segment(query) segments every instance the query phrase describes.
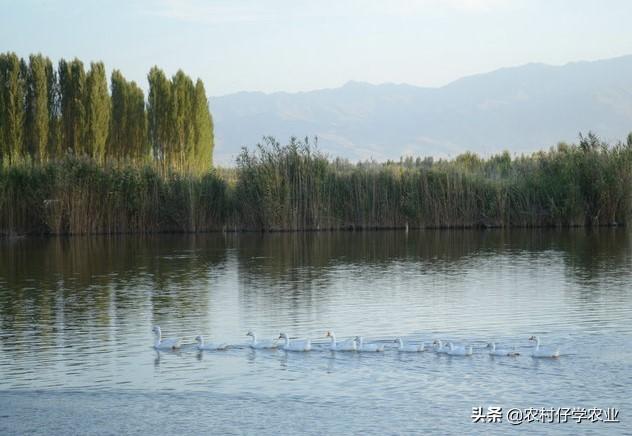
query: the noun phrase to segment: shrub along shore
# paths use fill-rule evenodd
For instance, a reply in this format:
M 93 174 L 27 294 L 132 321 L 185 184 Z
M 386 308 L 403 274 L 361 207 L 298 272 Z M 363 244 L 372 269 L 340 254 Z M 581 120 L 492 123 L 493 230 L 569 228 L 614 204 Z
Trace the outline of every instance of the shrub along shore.
M 237 160 L 235 168 L 215 169 L 202 173 L 170 170 L 156 163 L 120 160 L 101 163 L 90 157 L 69 154 L 60 159 L 41 162 L 26 159 L 0 164 L 0 235 L 39 234 L 96 234 L 229 231 L 285 231 L 351 229 L 597 226 L 627 224 L 632 211 L 632 133 L 623 144 L 608 145 L 590 133 L 576 144 L 561 144 L 549 150 L 512 158 L 507 152 L 484 159 L 468 152 L 450 160 L 416 159 L 409 158 L 387 163 L 365 162 L 356 164 L 327 158 L 307 141 L 292 140 L 285 146 L 268 137 L 252 151 L 244 150 Z

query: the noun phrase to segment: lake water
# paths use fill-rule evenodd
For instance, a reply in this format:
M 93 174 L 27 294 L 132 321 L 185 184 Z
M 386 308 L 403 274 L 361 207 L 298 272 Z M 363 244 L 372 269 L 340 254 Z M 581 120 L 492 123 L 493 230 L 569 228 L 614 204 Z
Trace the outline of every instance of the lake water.
M 355 232 L 287 234 L 231 234 L 53 238 L 0 240 L 0 434 L 146 434 L 167 433 L 190 434 L 454 434 L 532 432 L 540 434 L 632 434 L 632 235 L 623 229 L 578 230 Z M 556 424 L 536 422 L 511 425 L 504 414 L 511 408 L 575 408 L 617 408 L 619 423 L 594 422 Z M 197 334 L 234 345 L 229 351 L 197 353 L 190 344 L 178 352 L 155 352 L 151 327 L 159 324 L 165 336 L 179 336 L 192 345 Z M 436 338 L 474 346 L 472 357 L 452 357 L 429 352 L 402 355 L 392 348 L 395 335 L 428 345 Z M 254 351 L 246 348 L 248 328 L 255 330 L 260 338 L 274 338 L 284 331 L 291 336 L 312 338 L 316 348 L 310 352 Z M 334 353 L 320 349 L 327 329 L 344 338 L 362 334 L 369 342 L 384 342 L 385 353 Z M 536 334 L 545 345 L 560 346 L 560 359 L 533 359 L 528 337 Z M 503 407 L 501 423 L 473 423 L 473 407 Z M 484 348 L 490 339 L 524 353 L 517 358 L 489 356 Z

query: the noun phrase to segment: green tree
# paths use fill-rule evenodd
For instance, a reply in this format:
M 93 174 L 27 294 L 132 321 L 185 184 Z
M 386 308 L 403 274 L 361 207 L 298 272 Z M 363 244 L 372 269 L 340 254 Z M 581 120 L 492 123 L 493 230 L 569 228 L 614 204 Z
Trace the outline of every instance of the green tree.
M 213 124 L 203 83 L 198 79 L 195 83 L 181 69 L 169 80 L 158 67 L 153 67 L 148 74 L 149 92 L 147 104 L 142 90 L 134 81 L 128 82 L 118 70 L 112 71 L 110 96 L 103 62 L 92 62 L 87 74 L 80 59 L 69 61 L 61 59 L 56 70 L 49 59 L 40 54 L 30 56 L 27 63 L 12 53 L 0 54 L 0 159 L 10 161 L 17 156 L 28 155 L 41 161 L 60 156 L 67 150 L 103 161 L 109 157 L 139 159 L 152 157 L 166 167 L 189 171 L 206 171 L 212 164 L 213 140 Z
M 117 158 L 124 158 L 139 159 L 148 155 L 148 148 L 144 94 L 135 82 L 128 82 L 119 71 L 115 70 L 112 74 L 111 82 L 112 94 L 112 113 L 110 129 L 109 154 Z
M 172 107 L 171 140 L 172 150 L 171 163 L 175 162 L 178 168 L 183 169 L 188 168 L 195 157 L 194 140 L 194 100 L 195 90 L 192 80 L 180 69 L 172 79 Z
M 170 156 L 170 127 L 172 123 L 171 86 L 163 71 L 155 66 L 148 73 L 149 90 L 147 110 L 149 140 L 151 145 L 154 158 L 166 165 Z
M 108 138 L 110 111 L 110 96 L 108 92 L 108 86 L 104 66 L 102 62 L 91 63 L 91 67 L 86 77 L 85 123 L 85 142 L 84 146 L 87 153 L 98 160 L 104 160 L 106 142 Z
M 61 109 L 61 132 L 63 148 L 73 150 L 76 154 L 81 154 L 85 152 L 83 145 L 85 126 L 85 73 L 83 64 L 80 60 L 75 59 L 69 63 L 62 59 L 59 64 L 58 68 Z
M 127 132 L 126 130 L 127 139 L 131 145 L 129 152 L 129 156 L 133 159 L 143 159 L 149 156 L 149 144 L 147 136 L 147 118 L 145 108 L 145 100 L 143 90 L 133 81 L 128 84 L 126 117 L 127 119 Z
M 111 77 L 111 109 L 110 130 L 108 150 L 108 156 L 118 158 L 127 155 L 125 133 L 127 130 L 127 94 L 128 90 L 126 81 L 119 70 L 113 70 Z
M 209 110 L 209 106 L 204 86 L 202 81 L 198 79 L 195 85 L 194 132 L 195 154 L 194 158 L 195 168 L 199 171 L 207 171 L 212 165 L 212 157 L 214 145 L 213 126 L 212 118 Z
M 28 152 L 40 161 L 45 161 L 48 157 L 48 136 L 49 132 L 48 101 L 49 96 L 48 91 L 47 68 L 51 61 L 41 55 L 31 55 L 29 59 L 29 67 L 27 79 L 26 108 L 25 134 Z
M 153 151 L 154 158 L 162 162 L 164 167 L 168 165 L 183 170 L 206 171 L 212 164 L 213 140 L 213 124 L 203 83 L 199 78 L 195 84 L 183 71 L 179 70 L 169 81 L 161 70 L 154 66 L 148 75 L 149 85 L 149 95 L 147 108 L 149 141 Z
M 0 82 L 1 86 L 0 91 L 2 95 L 1 107 L 2 107 L 0 124 L 2 133 L 2 138 L 3 143 L 1 155 L 3 159 L 12 160 L 23 153 L 24 149 L 24 136 L 25 104 L 26 75 L 28 68 L 22 59 L 21 61 L 15 53 L 9 53 L 0 57 Z

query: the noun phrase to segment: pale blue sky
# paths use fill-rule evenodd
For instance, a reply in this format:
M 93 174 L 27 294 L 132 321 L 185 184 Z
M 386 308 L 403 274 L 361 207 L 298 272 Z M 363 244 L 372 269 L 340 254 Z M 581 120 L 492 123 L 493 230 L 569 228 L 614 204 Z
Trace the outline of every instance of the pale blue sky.
M 33 52 L 42 52 L 57 61 L 60 57 L 105 61 L 108 71 L 116 67 L 146 88 L 146 73 L 155 63 L 171 74 L 180 67 L 192 76 L 203 78 L 209 95 L 220 95 L 241 90 L 296 91 L 340 86 L 350 79 L 372 83 L 401 82 L 424 86 L 438 86 L 463 76 L 531 62 L 562 64 L 572 61 L 606 58 L 632 53 L 632 2 L 625 0 L 596 1 L 588 0 L 314 0 L 310 1 L 292 0 L 132 0 L 126 1 L 58 0 L 0 0 L 0 51 L 14 51 L 23 57 Z

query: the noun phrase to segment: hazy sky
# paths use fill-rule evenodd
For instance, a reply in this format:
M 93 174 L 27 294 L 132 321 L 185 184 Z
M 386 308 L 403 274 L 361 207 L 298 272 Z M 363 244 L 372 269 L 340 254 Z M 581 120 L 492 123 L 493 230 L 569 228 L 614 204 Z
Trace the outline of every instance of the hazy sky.
M 241 90 L 296 91 L 340 86 L 350 79 L 375 83 L 402 82 L 425 86 L 438 86 L 465 75 L 532 62 L 559 64 L 577 60 L 590 60 L 632 53 L 632 1 L 556 0 L 276 0 L 160 0 L 96 1 L 0 0 L 0 51 L 14 51 L 23 56 L 39 51 L 53 59 L 78 57 L 84 61 L 103 60 L 109 70 L 116 68 L 146 88 L 146 73 L 155 63 L 172 75 L 179 67 L 192 76 L 203 78 L 209 95 L 219 95 Z

